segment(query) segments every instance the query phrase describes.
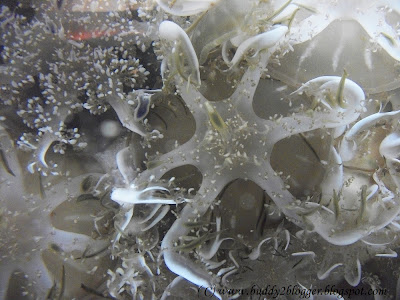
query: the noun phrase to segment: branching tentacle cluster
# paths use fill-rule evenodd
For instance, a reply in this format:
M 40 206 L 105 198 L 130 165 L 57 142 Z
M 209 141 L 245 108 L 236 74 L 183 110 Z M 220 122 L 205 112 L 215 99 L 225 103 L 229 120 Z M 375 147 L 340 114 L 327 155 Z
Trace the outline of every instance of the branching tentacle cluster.
M 399 5 L 392 1 L 353 1 L 171 0 L 137 0 L 118 5 L 109 1 L 73 3 L 46 3 L 32 6 L 32 16 L 26 12 L 22 1 L 15 9 L 1 8 L 0 89 L 0 190 L 1 194 L 0 227 L 15 235 L 0 234 L 1 253 L 0 298 L 10 292 L 5 289 L 15 270 L 25 272 L 28 279 L 41 285 L 35 292 L 23 292 L 40 298 L 79 297 L 84 293 L 121 299 L 188 298 L 194 286 L 220 299 L 240 297 L 233 289 L 269 284 L 298 286 L 302 294 L 324 283 L 342 285 L 344 281 L 354 287 L 365 284 L 378 289 L 381 283 L 369 274 L 374 257 L 396 258 L 400 242 L 400 147 L 398 91 L 399 85 Z M 89 276 L 68 276 L 75 269 Z M 60 266 L 59 276 L 47 266 Z M 27 265 L 19 264 L 17 256 L 24 256 Z M 25 241 L 21 234 L 24 230 L 31 235 Z M 87 285 L 93 275 L 95 286 Z

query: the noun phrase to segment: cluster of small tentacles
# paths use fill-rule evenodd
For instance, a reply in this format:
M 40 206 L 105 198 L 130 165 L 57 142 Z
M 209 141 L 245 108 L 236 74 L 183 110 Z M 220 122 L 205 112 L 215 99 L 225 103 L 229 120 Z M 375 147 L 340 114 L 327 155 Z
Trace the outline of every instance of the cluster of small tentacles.
M 400 226 L 400 110 L 398 90 L 400 86 L 400 5 L 393 1 L 300 0 L 296 1 L 230 0 L 157 0 L 153 1 L 84 1 L 74 5 L 57 1 L 34 6 L 24 0 L 12 10 L 3 6 L 0 17 L 3 40 L 0 70 L 1 125 L 0 140 L 1 179 L 0 240 L 0 297 L 17 297 L 20 293 L 31 298 L 60 298 L 105 296 L 117 299 L 189 298 L 212 294 L 217 298 L 247 298 L 239 293 L 223 294 L 228 290 L 268 286 L 297 286 L 304 295 L 314 288 L 335 285 L 344 289 L 359 287 L 385 289 L 387 298 L 400 297 L 396 287 L 400 266 L 397 262 Z M 341 291 L 330 291 L 325 297 L 337 300 Z M 279 299 L 298 299 L 288 293 Z M 377 268 L 376 264 L 389 264 L 388 269 Z

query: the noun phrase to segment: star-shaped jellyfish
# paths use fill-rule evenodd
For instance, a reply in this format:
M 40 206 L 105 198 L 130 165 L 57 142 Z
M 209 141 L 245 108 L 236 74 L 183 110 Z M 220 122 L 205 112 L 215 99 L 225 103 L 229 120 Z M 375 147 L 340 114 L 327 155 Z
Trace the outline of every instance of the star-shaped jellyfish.
M 344 77 L 326 76 L 317 78 L 308 82 L 294 94 L 295 98 L 304 96 L 308 102 L 298 105 L 298 109 L 287 115 L 266 120 L 257 116 L 252 103 L 261 75 L 270 57 L 276 51 L 277 45 L 260 50 L 258 63 L 250 64 L 231 96 L 221 101 L 213 101 L 204 97 L 198 90 L 199 77 L 195 80 L 190 80 L 192 75 L 196 78 L 196 59 L 189 61 L 189 81 L 177 75 L 175 78 L 177 91 L 192 114 L 196 123 L 196 130 L 191 139 L 183 144 L 177 145 L 175 149 L 154 159 L 151 163 L 154 167 L 139 174 L 131 186 L 133 192 L 129 193 L 129 188 L 115 189 L 111 197 L 115 201 L 130 202 L 138 192 L 135 187 L 144 186 L 151 181 L 157 182 L 169 171 L 180 166 L 187 165 L 195 166 L 201 173 L 203 178 L 200 188 L 193 198 L 188 199 L 178 218 L 167 232 L 162 242 L 163 255 L 167 266 L 171 271 L 197 285 L 207 288 L 219 283 L 217 276 L 211 274 L 196 261 L 180 252 L 177 245 L 180 238 L 189 234 L 190 228 L 184 225 L 200 219 L 206 212 L 216 204 L 216 198 L 227 184 L 236 179 L 250 180 L 259 185 L 270 197 L 289 220 L 304 227 L 304 220 L 293 207 L 297 205 L 296 199 L 290 192 L 285 182 L 271 166 L 271 154 L 275 145 L 280 141 L 294 135 L 318 129 L 328 129 L 342 127 L 355 121 L 359 116 L 363 108 L 364 94 L 359 85 Z M 190 43 L 183 33 L 168 37 L 186 45 Z M 189 55 L 193 51 L 186 49 L 182 56 Z M 180 61 L 175 52 L 173 62 Z M 176 25 L 166 24 L 172 28 Z M 168 205 L 174 203 L 164 201 Z M 271 32 L 280 28 L 273 28 Z M 161 198 L 158 204 L 163 202 Z M 266 32 L 263 37 L 268 36 Z

